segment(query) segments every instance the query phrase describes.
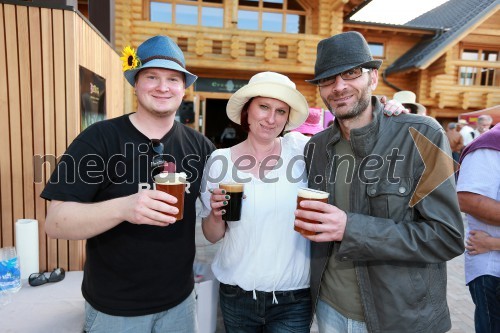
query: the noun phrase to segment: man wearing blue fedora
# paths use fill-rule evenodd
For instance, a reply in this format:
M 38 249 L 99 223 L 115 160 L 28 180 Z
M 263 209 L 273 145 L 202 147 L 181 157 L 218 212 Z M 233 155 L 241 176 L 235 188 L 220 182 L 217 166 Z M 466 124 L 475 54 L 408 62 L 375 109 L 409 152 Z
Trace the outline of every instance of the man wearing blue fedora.
M 199 193 L 202 172 L 207 158 L 215 147 L 205 136 L 173 120 L 186 90 L 198 78 L 186 69 L 183 51 L 167 36 L 157 36 L 147 40 L 138 47 L 137 52 L 129 47 L 125 48 L 122 59 L 125 78 L 134 88 L 137 99 L 137 112 L 92 124 L 71 143 L 41 195 L 51 202 L 47 212 L 45 228 L 49 237 L 63 239 L 86 240 L 86 257 L 82 290 L 86 303 L 85 332 L 197 332 L 193 271 L 195 248 L 196 199 Z M 183 219 L 177 220 L 173 215 L 179 211 L 174 206 L 177 200 L 174 196 L 155 190 L 153 177 L 161 171 L 184 173 L 190 185 L 185 194 Z
M 450 315 L 446 300 L 446 261 L 464 252 L 463 224 L 455 190 L 450 148 L 442 127 L 433 118 L 405 113 L 397 117 L 384 117 L 381 104 L 372 94 L 378 83 L 378 71 L 383 61 L 373 59 L 366 41 L 358 32 L 345 32 L 323 40 L 318 44 L 315 77 L 309 82 L 318 86 L 320 95 L 326 106 L 335 116 L 334 124 L 311 138 L 305 148 L 306 167 L 308 171 L 309 187 L 329 192 L 329 203 L 302 201 L 301 206 L 317 211 L 296 210 L 296 226 L 316 233 L 307 237 L 311 241 L 311 287 L 313 310 L 316 314 L 320 333 L 351 332 L 405 332 L 436 333 L 448 331 L 451 327 Z M 305 223 L 303 219 L 316 220 L 318 224 Z

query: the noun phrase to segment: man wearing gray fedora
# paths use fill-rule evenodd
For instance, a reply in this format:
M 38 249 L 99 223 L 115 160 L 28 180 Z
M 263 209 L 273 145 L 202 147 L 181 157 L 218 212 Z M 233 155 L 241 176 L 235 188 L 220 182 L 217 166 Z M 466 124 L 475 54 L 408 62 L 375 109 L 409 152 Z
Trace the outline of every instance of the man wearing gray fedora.
M 184 56 L 180 48 L 167 36 L 155 36 L 142 43 L 136 51 L 126 46 L 122 58 L 125 79 L 133 86 L 137 101 L 136 112 L 96 123 L 86 128 L 69 146 L 41 195 L 45 199 L 50 200 L 45 225 L 47 235 L 52 238 L 78 240 L 86 240 L 86 257 L 82 287 L 86 315 L 83 331 L 97 333 L 130 332 L 165 332 L 190 333 L 197 332 L 193 269 L 195 246 L 196 200 L 198 196 L 205 162 L 215 147 L 205 136 L 174 120 L 187 89 L 198 77 L 186 70 Z M 178 220 L 174 216 L 180 210 L 173 205 L 178 201 L 175 196 L 154 189 L 154 176 L 162 171 L 184 173 L 190 186 L 184 197 L 184 216 Z
M 378 84 L 378 71 L 383 61 L 373 59 L 366 41 L 358 32 L 345 32 L 323 40 L 318 44 L 315 77 L 309 82 L 318 86 L 322 100 L 335 117 L 334 125 L 311 138 L 304 150 L 310 188 L 330 192 L 329 202 L 302 201 L 301 206 L 315 211 L 297 210 L 295 225 L 313 232 L 313 236 L 305 236 L 311 241 L 311 290 L 313 307 L 320 333 L 349 332 L 357 333 L 366 332 L 421 332 L 436 333 L 448 331 L 452 326 L 446 299 L 446 261 L 464 252 L 464 229 L 456 194 L 450 148 L 442 127 L 433 118 L 411 114 L 403 114 L 398 117 L 384 117 L 381 104 L 372 94 Z M 316 220 L 318 224 L 306 223 L 302 219 Z

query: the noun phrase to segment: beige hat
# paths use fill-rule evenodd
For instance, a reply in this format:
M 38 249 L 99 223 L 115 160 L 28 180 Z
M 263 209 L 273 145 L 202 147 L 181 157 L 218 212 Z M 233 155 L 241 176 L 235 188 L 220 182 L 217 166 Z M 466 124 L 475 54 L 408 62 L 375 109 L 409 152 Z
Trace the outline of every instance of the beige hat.
M 395 93 L 393 97 L 393 99 L 398 101 L 403 104 L 403 106 L 407 107 L 407 106 L 416 108 L 418 114 L 424 114 L 426 110 L 425 106 L 421 105 L 423 104 L 416 103 L 416 94 L 410 91 L 400 91 L 396 93 Z
M 457 123 L 457 124 L 462 125 L 468 125 L 468 124 L 467 120 L 463 119 L 459 119 Z
M 291 109 L 287 125 L 284 130 L 292 130 L 299 126 L 307 119 L 309 111 L 308 104 L 304 96 L 296 89 L 296 85 L 287 76 L 274 72 L 260 72 L 252 77 L 248 84 L 242 87 L 231 96 L 227 104 L 226 110 L 228 118 L 237 124 L 241 124 L 241 112 L 244 105 L 252 98 L 257 96 L 277 99 L 288 104 Z

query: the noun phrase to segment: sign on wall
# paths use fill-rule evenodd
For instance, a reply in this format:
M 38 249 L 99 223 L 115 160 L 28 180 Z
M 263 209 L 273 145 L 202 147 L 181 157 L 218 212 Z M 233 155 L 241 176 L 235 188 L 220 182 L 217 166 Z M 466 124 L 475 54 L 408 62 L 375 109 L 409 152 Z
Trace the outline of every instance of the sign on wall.
M 249 83 L 247 80 L 226 79 L 210 78 L 198 78 L 194 85 L 194 91 L 214 92 L 229 93 L 233 93 L 245 85 Z
M 90 125 L 106 118 L 106 113 L 105 78 L 102 77 L 89 70 L 84 67 L 80 66 L 80 102 L 81 124 L 81 129 L 82 131 Z

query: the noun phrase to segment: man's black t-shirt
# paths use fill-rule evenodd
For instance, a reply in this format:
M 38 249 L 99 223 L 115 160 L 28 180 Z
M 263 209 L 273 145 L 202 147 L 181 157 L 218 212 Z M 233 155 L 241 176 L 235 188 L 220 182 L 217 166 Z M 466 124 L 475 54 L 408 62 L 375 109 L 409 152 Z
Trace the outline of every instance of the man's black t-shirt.
M 167 310 L 179 304 L 191 293 L 194 286 L 193 273 L 193 264 L 195 253 L 195 227 L 196 219 L 195 202 L 199 193 L 204 165 L 214 146 L 205 136 L 175 121 L 173 127 L 161 140 L 164 145 L 164 160 L 175 163 L 177 172 L 185 172 L 191 185 L 185 198 L 184 219 L 166 227 L 133 224 L 126 221 L 103 233 L 87 240 L 82 292 L 85 299 L 96 309 L 107 314 L 121 316 L 135 316 L 155 313 Z M 154 155 L 149 139 L 132 125 L 127 114 L 120 117 L 99 122 L 89 127 L 74 140 L 64 154 L 41 195 L 44 199 L 88 203 L 93 203 L 130 195 L 138 192 L 140 188 L 152 188 L 151 163 Z

